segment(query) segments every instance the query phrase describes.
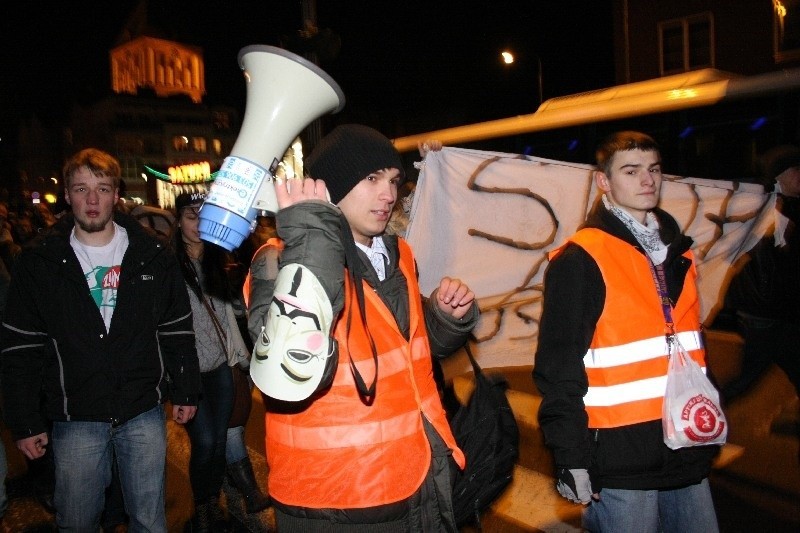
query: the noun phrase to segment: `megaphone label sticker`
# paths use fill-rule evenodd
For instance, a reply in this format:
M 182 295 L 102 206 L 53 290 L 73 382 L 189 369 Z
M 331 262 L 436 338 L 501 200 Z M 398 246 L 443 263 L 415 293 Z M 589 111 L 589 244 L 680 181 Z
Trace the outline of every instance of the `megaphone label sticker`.
M 206 201 L 223 207 L 245 218 L 251 206 L 253 199 L 267 173 L 265 169 L 249 161 L 232 156 L 228 156 L 224 161 L 212 186 Z

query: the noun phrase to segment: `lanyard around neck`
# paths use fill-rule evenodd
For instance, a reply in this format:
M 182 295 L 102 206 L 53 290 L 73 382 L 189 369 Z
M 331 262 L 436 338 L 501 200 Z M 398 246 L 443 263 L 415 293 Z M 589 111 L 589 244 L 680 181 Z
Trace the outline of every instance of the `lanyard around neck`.
M 653 277 L 665 320 L 665 327 L 666 325 L 665 335 L 668 345 L 671 345 L 675 339 L 674 323 L 671 312 L 673 306 L 669 296 L 663 263 L 655 266 L 652 261 L 648 259 L 648 264 Z

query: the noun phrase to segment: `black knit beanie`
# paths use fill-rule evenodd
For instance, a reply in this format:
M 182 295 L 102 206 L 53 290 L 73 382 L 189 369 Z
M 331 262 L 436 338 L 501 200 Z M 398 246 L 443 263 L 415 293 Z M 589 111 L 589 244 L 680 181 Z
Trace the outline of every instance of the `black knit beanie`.
M 324 137 L 304 162 L 305 174 L 311 177 L 324 180 L 333 203 L 337 204 L 364 178 L 374 172 L 387 168 L 397 168 L 400 172 L 401 183 L 405 176 L 400 155 L 390 140 L 376 130 L 366 126 L 354 124 L 345 124 L 337 127 L 329 134 Z

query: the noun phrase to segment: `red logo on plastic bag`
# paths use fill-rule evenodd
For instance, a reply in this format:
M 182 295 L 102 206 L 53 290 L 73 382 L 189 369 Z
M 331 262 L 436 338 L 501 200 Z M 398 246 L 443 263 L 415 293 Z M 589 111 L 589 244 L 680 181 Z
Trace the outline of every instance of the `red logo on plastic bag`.
M 681 412 L 681 419 L 687 424 L 684 429 L 685 435 L 690 439 L 696 442 L 707 442 L 717 438 L 725 430 L 725 420 L 718 406 L 710 399 L 702 394 L 698 394 L 687 401 Z

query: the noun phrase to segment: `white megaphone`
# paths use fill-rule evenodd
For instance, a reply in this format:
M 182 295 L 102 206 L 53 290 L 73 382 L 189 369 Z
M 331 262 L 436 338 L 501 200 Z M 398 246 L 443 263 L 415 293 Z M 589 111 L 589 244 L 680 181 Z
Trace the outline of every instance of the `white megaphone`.
M 259 212 L 274 215 L 278 209 L 273 182 L 278 165 L 290 144 L 306 126 L 325 113 L 336 113 L 344 107 L 345 97 L 339 85 L 326 73 L 310 61 L 280 48 L 264 45 L 251 45 L 240 50 L 238 60 L 247 81 L 247 93 L 245 114 L 240 132 L 230 154 L 224 161 L 199 213 L 199 232 L 203 240 L 217 244 L 230 251 L 237 249 L 252 231 Z

